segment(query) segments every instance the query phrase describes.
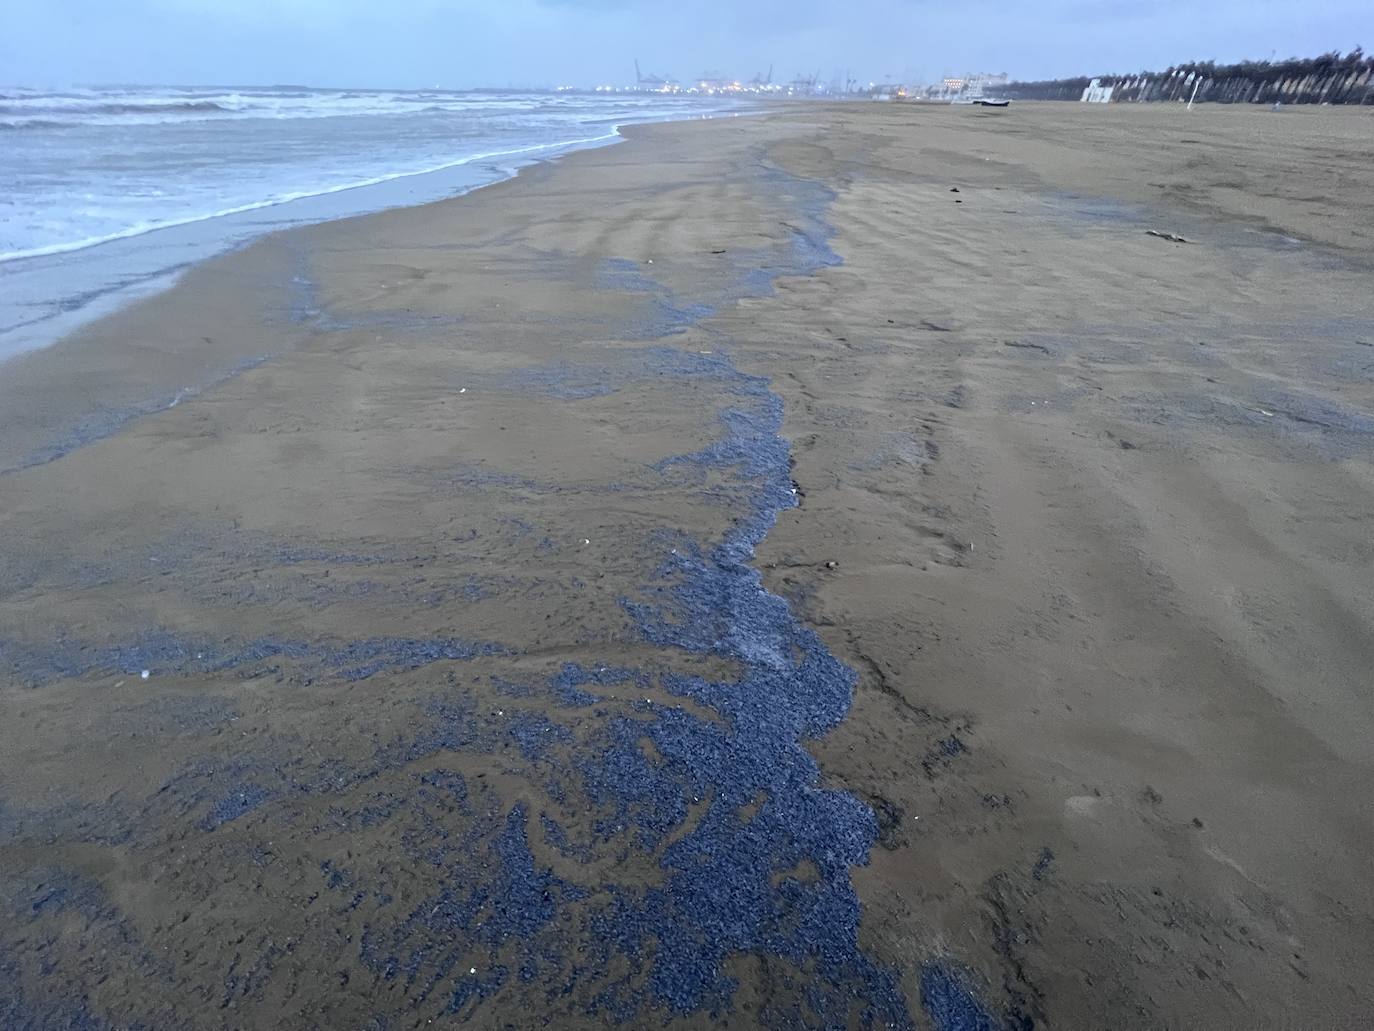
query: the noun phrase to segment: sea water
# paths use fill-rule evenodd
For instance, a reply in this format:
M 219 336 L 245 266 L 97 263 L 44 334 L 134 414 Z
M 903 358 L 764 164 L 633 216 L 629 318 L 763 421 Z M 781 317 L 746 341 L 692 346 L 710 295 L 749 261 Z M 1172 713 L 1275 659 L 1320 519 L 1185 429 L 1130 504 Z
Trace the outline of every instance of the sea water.
M 278 228 L 448 197 L 508 176 L 530 161 L 615 140 L 618 124 L 715 114 L 740 109 L 728 100 L 659 94 L 492 91 L 423 91 L 224 87 L 113 87 L 48 91 L 0 87 L 0 359 L 45 344 L 122 303 L 168 284 L 188 265 Z

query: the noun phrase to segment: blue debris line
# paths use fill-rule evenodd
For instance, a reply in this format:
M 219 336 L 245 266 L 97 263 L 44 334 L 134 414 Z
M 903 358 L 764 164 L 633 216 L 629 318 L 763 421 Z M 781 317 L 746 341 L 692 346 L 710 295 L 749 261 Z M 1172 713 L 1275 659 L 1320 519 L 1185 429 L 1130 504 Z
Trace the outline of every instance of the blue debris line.
M 780 400 L 766 378 L 739 370 L 724 347 L 708 355 L 665 346 L 659 338 L 695 324 L 735 298 L 766 293 L 775 277 L 837 264 L 824 216 L 832 195 L 821 185 L 768 170 L 765 176 L 788 205 L 789 238 L 779 253 L 730 255 L 734 275 L 709 298 L 678 298 L 634 261 L 608 260 L 597 276 L 601 288 L 644 293 L 657 312 L 640 331 L 648 344 L 600 367 L 561 361 L 496 378 L 487 385 L 573 404 L 663 376 L 710 384 L 718 397 L 713 442 L 643 471 L 653 481 L 711 490 L 732 507 L 731 527 L 716 541 L 696 540 L 671 527 L 658 532 L 656 561 L 619 599 L 644 665 L 602 666 L 586 656 L 532 676 L 519 641 L 379 636 L 356 640 L 193 640 L 159 627 L 132 641 L 9 641 L 0 650 L 3 673 L 32 688 L 98 674 L 228 674 L 280 662 L 300 684 L 322 679 L 344 690 L 370 691 L 388 675 L 428 678 L 426 698 L 337 758 L 301 740 L 248 739 L 233 758 L 194 757 L 196 744 L 240 716 L 231 694 L 205 701 L 179 694 L 135 714 L 177 740 L 190 757 L 146 799 L 67 800 L 36 808 L 0 801 L 0 848 L 41 838 L 138 851 L 178 842 L 194 851 L 204 892 L 221 890 L 209 870 L 222 865 L 241 877 L 284 876 L 280 840 L 308 841 L 313 861 L 295 872 L 278 911 L 282 933 L 248 935 L 224 953 L 221 973 L 208 981 L 128 918 L 96 877 L 46 866 L 3 875 L 0 888 L 0 1027 L 182 1027 L 193 1012 L 221 1012 L 261 997 L 308 938 L 331 956 L 309 975 L 336 992 L 361 991 L 376 1010 L 373 1027 L 408 1026 L 420 1015 L 474 1019 L 495 999 L 508 1014 L 574 1014 L 634 1027 L 694 1015 L 764 1027 L 915 1027 L 902 976 L 919 985 L 919 1003 L 940 1031 L 1003 1028 L 959 970 L 934 960 L 919 971 L 893 970 L 859 947 L 860 904 L 850 870 L 867 863 L 879 829 L 873 809 L 850 793 L 826 789 L 804 743 L 836 726 L 848 711 L 856 679 L 749 564 L 781 512 L 798 504 Z M 176 995 L 169 987 L 196 984 L 194 1000 L 106 1009 L 83 985 L 109 976 L 146 978 L 149 1001 Z M 331 328 L 353 324 L 328 313 L 304 270 L 295 281 L 289 317 Z M 741 1009 L 741 956 L 763 964 L 778 989 L 748 1012 Z M 296 546 L 279 552 L 277 565 L 318 560 L 369 568 L 371 559 Z M 469 489 L 541 486 L 494 470 L 457 473 Z M 91 944 L 73 955 L 62 940 L 75 920 Z M 479 603 L 501 586 L 475 581 L 463 600 Z M 965 748 L 954 736 L 941 745 L 947 758 Z M 541 530 L 516 519 L 522 539 Z M 1050 871 L 1047 849 L 1035 877 Z

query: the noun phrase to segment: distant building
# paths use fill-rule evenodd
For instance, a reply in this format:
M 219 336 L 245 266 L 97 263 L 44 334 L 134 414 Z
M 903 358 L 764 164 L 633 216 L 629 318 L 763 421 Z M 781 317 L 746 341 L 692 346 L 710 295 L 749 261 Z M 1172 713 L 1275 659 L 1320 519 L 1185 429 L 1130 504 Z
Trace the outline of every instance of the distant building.
M 990 90 L 994 95 L 1004 89 L 1008 81 L 1007 73 L 983 73 L 967 75 L 963 77 L 951 77 L 943 79 L 940 90 L 944 96 L 958 100 L 976 101 L 985 98 Z
M 1103 86 L 1099 78 L 1093 78 L 1085 89 L 1081 98 L 1081 102 L 1092 103 L 1107 103 L 1111 102 L 1114 89 L 1111 85 Z

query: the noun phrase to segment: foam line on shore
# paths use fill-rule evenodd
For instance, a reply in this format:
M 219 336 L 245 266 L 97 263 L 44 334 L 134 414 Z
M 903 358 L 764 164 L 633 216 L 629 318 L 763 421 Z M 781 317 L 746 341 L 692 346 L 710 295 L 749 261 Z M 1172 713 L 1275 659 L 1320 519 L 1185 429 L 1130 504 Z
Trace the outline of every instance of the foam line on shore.
M 479 161 L 513 157 L 577 147 L 602 145 L 624 139 L 617 124 L 611 132 L 596 136 L 480 153 L 418 170 L 393 173 L 314 191 L 298 191 L 261 201 L 237 206 L 205 214 L 160 222 L 143 223 L 113 234 L 19 251 L 0 253 L 0 263 L 73 252 L 115 241 L 144 235 L 156 231 L 279 206 L 296 201 L 335 194 L 462 167 Z

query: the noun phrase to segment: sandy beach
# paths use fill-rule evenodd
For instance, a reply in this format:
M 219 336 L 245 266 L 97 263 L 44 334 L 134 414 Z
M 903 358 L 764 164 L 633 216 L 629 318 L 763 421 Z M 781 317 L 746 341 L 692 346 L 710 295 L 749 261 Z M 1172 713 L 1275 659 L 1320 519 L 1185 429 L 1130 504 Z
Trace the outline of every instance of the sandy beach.
M 455 200 L 280 232 L 188 271 L 177 286 L 0 367 L 0 1027 L 126 1028 L 698 1027 L 1143 1028 L 1365 1027 L 1374 1011 L 1374 532 L 1374 111 L 1020 103 L 1008 108 L 799 103 L 762 116 L 632 127 L 624 144 L 580 152 Z

